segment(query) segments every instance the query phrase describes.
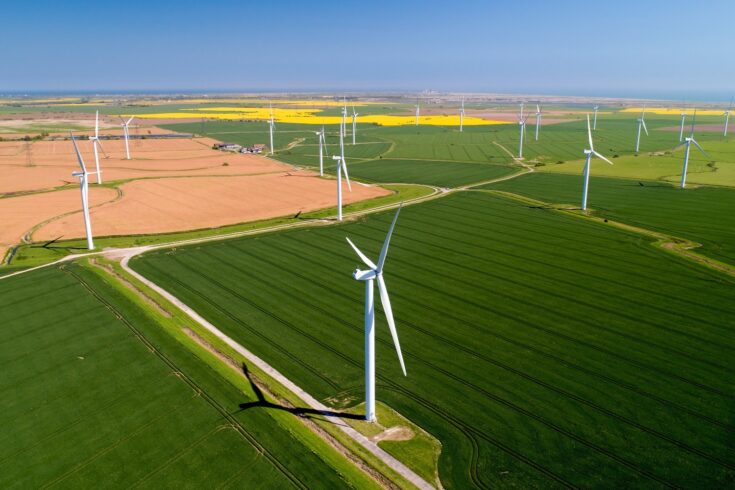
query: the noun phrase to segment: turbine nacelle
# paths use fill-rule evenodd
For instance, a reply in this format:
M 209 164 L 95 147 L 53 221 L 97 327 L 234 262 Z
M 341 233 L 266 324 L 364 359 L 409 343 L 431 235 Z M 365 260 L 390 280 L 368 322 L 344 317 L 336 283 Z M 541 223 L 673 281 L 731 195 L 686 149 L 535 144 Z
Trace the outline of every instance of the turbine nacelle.
M 359 269 L 355 269 L 353 273 L 353 277 L 355 280 L 362 281 L 372 280 L 378 276 L 378 274 L 374 269 L 363 270 Z

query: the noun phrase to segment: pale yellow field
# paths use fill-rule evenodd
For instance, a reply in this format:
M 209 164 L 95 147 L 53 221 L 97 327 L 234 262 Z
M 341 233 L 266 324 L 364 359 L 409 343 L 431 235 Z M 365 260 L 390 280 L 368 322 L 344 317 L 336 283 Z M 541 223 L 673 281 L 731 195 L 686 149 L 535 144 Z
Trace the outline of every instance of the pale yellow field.
M 664 108 L 646 107 L 645 109 L 646 113 L 660 115 L 680 115 L 683 111 L 687 114 L 692 114 L 695 110 L 691 108 Z M 724 115 L 724 110 L 714 110 L 710 109 L 706 110 L 701 109 L 697 109 L 697 114 L 704 116 L 719 116 Z M 624 109 L 619 112 L 635 113 L 639 113 L 643 111 L 643 107 L 633 107 Z
M 190 111 L 157 113 L 136 115 L 135 117 L 142 119 L 194 119 L 203 118 L 223 120 L 268 120 L 271 116 L 271 109 L 267 107 L 221 107 L 217 108 L 203 108 Z M 320 125 L 339 124 L 342 120 L 342 116 L 322 116 L 320 109 L 301 109 L 273 108 L 272 113 L 276 122 Z M 411 125 L 415 124 L 415 116 L 383 115 L 358 116 L 358 122 L 364 124 L 375 124 L 383 126 L 392 126 Z M 459 115 L 426 115 L 419 118 L 419 125 L 454 126 L 459 126 Z M 470 126 L 485 125 L 510 124 L 506 121 L 486 119 L 474 117 L 464 117 L 464 125 Z M 351 114 L 347 118 L 351 120 Z

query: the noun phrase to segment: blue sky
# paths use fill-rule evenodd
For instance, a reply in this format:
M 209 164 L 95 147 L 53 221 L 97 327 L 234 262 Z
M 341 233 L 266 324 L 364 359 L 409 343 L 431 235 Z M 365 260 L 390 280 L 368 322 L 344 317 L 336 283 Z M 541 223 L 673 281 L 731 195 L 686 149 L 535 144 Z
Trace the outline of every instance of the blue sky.
M 0 12 L 0 38 L 3 48 L 0 91 L 149 90 L 184 89 L 197 90 L 408 90 L 489 91 L 493 92 L 728 99 L 735 88 L 735 0 L 690 2 L 649 0 L 585 1 L 348 1 L 124 1 L 39 1 L 7 2 Z

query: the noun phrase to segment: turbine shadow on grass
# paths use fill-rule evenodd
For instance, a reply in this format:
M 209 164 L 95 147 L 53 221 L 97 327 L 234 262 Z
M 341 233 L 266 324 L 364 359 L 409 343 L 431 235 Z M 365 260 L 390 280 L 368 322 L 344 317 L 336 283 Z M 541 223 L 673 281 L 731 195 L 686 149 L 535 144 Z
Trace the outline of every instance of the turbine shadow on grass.
M 245 363 L 242 363 L 242 371 L 248 380 L 258 400 L 253 402 L 243 403 L 239 404 L 240 411 L 246 410 L 259 407 L 285 411 L 301 417 L 311 418 L 336 417 L 347 419 L 364 420 L 364 416 L 344 412 L 326 411 L 322 411 L 310 408 L 298 407 L 289 407 L 270 402 L 265 399 L 262 391 L 254 381 Z

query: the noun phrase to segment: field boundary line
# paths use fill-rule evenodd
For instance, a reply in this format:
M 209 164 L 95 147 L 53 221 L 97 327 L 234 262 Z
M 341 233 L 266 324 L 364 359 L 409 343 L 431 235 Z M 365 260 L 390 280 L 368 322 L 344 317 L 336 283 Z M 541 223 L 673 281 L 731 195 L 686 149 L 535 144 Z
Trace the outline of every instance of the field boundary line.
M 320 412 L 326 418 L 333 421 L 341 430 L 400 475 L 420 489 L 428 490 L 435 489 L 432 485 L 410 469 L 397 459 L 382 449 L 376 444 L 347 424 L 331 410 L 262 359 L 225 334 L 190 307 L 169 292 L 130 268 L 128 264 L 129 260 L 133 255 L 126 255 L 120 262 L 122 268 L 128 273 L 160 295 L 221 341 L 255 365 L 263 372 L 286 388 L 312 408 Z
M 578 209 L 562 208 L 552 203 L 548 203 L 510 192 L 490 189 L 473 189 L 473 191 L 486 192 L 524 203 L 542 207 L 571 216 L 589 220 L 598 223 L 612 226 L 619 229 L 656 239 L 651 245 L 667 252 L 716 271 L 735 277 L 735 266 L 717 260 L 695 252 L 694 249 L 701 247 L 700 243 L 618 221 L 607 218 L 580 213 Z

